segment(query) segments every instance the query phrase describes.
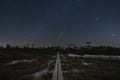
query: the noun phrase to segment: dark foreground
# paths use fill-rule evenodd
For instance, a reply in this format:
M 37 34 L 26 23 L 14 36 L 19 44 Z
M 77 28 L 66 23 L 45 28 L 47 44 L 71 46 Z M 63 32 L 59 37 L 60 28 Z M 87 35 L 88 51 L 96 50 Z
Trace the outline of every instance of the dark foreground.
M 56 56 L 55 58 L 57 52 L 48 52 L 50 53 L 35 51 L 1 51 L 0 54 L 0 80 L 51 80 L 51 76 L 52 74 L 50 68 L 54 68 L 54 62 L 50 65 L 48 64 L 52 61 L 50 60 L 55 60 Z M 61 56 L 62 63 L 62 67 L 63 71 L 64 80 L 120 80 L 120 60 L 103 59 L 91 58 L 73 57 L 67 56 L 67 54 L 65 55 Z M 64 56 L 64 60 L 63 60 L 63 56 Z

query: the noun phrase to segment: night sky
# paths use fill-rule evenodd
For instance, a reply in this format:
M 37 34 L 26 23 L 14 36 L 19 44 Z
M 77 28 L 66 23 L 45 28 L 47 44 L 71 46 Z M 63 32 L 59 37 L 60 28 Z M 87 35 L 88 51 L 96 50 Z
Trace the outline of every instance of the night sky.
M 22 45 L 27 43 L 34 44 L 42 46 L 57 45 L 67 45 L 73 43 L 79 45 L 83 45 L 86 43 L 85 42 L 89 41 L 93 42 L 93 45 L 102 45 L 119 46 L 120 48 L 120 0 L 0 0 L 0 45 L 8 44 L 17 45 Z

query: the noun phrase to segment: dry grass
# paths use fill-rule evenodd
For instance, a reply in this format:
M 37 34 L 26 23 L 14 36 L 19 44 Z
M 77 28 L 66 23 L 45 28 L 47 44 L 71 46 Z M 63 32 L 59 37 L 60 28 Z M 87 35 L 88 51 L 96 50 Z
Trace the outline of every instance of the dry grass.
M 73 79 L 80 80 L 120 80 L 120 68 L 119 70 L 120 66 L 120 61 L 118 60 L 111 60 L 95 59 L 89 59 L 83 58 L 85 59 L 81 58 L 67 58 L 67 59 L 72 66 L 68 66 L 79 70 L 79 73 L 72 72 L 71 74 L 71 72 L 64 74 L 66 75 L 65 77 L 70 80 L 75 80 Z M 84 66 L 83 61 L 87 63 L 91 63 L 91 65 L 85 65 Z
M 40 54 L 34 54 L 36 55 L 32 54 L 24 53 L 23 55 L 23 52 L 21 56 L 21 54 L 17 56 L 12 54 L 10 55 L 11 54 L 6 55 L 8 54 L 2 54 L 1 52 L 1 55 L 3 55 L 1 59 L 2 59 L 0 67 L 0 80 L 32 80 L 34 79 L 31 75 L 37 71 L 41 70 L 47 67 L 47 63 L 48 63 L 50 57 L 46 55 L 42 54 L 38 55 Z M 29 62 L 22 62 L 15 64 L 9 65 L 5 65 L 5 64 L 15 60 L 24 60 L 24 59 L 28 59 L 32 60 L 32 59 L 35 61 L 31 62 L 27 63 Z M 16 58 L 18 57 L 18 59 Z

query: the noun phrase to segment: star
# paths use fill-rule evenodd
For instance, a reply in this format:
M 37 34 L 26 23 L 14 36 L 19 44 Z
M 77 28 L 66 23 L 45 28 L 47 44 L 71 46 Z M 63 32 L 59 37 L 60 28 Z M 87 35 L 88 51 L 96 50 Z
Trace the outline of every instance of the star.
M 99 21 L 99 17 L 96 17 L 96 21 Z

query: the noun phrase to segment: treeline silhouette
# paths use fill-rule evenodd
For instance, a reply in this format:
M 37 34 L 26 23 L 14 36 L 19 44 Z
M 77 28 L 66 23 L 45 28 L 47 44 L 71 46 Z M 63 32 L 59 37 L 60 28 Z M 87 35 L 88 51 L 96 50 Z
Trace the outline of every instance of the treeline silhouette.
M 69 46 L 65 48 L 64 48 L 60 46 L 56 46 L 42 47 L 37 47 L 37 48 L 33 46 L 29 47 L 31 46 L 27 46 L 29 45 L 23 47 L 15 46 L 14 47 L 9 44 L 7 44 L 6 47 L 0 47 L 0 52 L 11 53 L 16 53 L 17 52 L 18 53 L 23 52 L 32 53 L 36 53 L 51 54 L 56 54 L 57 51 L 58 53 L 58 51 L 65 54 L 71 53 L 75 54 L 73 53 L 82 55 L 86 54 L 97 55 L 120 55 L 120 48 L 113 47 L 109 46 L 100 46 L 94 47 L 89 45 L 82 47 L 73 46 Z

